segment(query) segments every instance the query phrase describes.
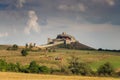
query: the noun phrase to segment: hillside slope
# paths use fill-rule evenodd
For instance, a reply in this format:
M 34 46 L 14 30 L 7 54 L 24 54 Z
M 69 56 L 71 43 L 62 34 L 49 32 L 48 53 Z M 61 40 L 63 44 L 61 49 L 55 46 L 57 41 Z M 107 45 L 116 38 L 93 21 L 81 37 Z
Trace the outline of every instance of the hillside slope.
M 65 44 L 67 45 L 63 44 L 57 46 L 60 48 L 64 48 L 71 49 L 84 50 L 96 50 L 93 48 L 88 46 L 81 43 L 77 41 L 75 42 L 70 43 L 72 44 Z
M 12 45 L 0 45 L 0 50 L 4 50 L 11 46 Z

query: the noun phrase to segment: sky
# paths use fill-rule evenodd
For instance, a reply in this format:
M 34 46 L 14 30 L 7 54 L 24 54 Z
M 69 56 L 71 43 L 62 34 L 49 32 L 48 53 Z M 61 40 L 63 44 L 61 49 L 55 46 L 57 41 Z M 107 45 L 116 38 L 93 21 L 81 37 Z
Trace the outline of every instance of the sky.
M 26 43 L 33 42 L 37 43 L 37 45 L 39 45 L 47 43 L 47 39 L 50 38 L 56 38 L 57 35 L 63 32 L 65 32 L 73 36 L 80 42 L 94 48 L 115 49 L 120 49 L 120 0 L 0 0 L 0 44 L 12 44 L 25 45 Z

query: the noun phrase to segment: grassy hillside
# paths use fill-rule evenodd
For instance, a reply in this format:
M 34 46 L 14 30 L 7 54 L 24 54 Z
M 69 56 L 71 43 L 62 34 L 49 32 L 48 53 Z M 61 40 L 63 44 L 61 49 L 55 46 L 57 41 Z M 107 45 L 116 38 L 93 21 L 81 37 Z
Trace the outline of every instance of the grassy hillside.
M 70 49 L 83 50 L 95 50 L 95 49 L 89 46 L 83 44 L 77 41 L 75 42 L 70 43 L 72 44 L 65 44 L 67 45 L 63 44 L 58 45 L 58 47 L 63 48 Z
M 3 50 L 8 48 L 9 47 L 11 46 L 9 45 L 0 45 L 0 50 Z
M 47 75 L 35 74 L 31 74 L 17 73 L 4 72 L 0 72 L 0 80 L 120 80 L 117 78 L 112 78 L 98 77 L 88 77 L 74 76 L 65 76 L 51 75 Z
M 57 69 L 61 67 L 62 66 L 67 66 L 69 61 L 71 58 L 71 56 L 75 56 L 79 58 L 79 61 L 85 62 L 89 64 L 94 71 L 96 71 L 99 66 L 106 62 L 110 62 L 116 70 L 120 70 L 120 53 L 118 52 L 111 52 L 97 51 L 81 50 L 73 50 L 61 49 L 57 49 L 56 52 L 48 52 L 44 51 L 32 52 L 30 51 L 28 56 L 25 57 L 21 55 L 21 50 L 13 51 L 11 50 L 9 51 L 5 49 L 7 48 L 3 49 L 3 47 L 0 51 L 0 59 L 4 59 L 5 60 L 9 63 L 14 63 L 18 62 L 23 65 L 27 65 L 32 61 L 36 61 L 38 64 L 48 66 L 49 68 L 53 67 L 51 68 L 55 68 Z M 56 57 L 59 57 L 63 59 L 61 60 L 55 60 Z

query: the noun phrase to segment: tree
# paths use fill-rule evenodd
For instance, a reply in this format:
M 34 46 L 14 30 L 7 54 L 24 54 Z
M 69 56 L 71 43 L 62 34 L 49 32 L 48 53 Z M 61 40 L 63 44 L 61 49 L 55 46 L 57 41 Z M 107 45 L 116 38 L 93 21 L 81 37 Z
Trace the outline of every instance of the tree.
M 103 76 L 109 75 L 109 76 L 113 74 L 114 70 L 112 66 L 109 62 L 108 62 L 104 64 L 99 67 L 97 71 L 98 73 L 98 75 L 105 75 Z
M 12 46 L 12 50 L 17 50 L 18 49 L 18 45 L 16 44 L 15 44 Z
M 98 51 L 103 51 L 103 49 L 101 48 L 99 48 Z
M 27 56 L 28 54 L 27 50 L 23 49 L 21 52 L 22 56 Z
M 28 48 L 28 44 L 26 43 L 25 47 Z

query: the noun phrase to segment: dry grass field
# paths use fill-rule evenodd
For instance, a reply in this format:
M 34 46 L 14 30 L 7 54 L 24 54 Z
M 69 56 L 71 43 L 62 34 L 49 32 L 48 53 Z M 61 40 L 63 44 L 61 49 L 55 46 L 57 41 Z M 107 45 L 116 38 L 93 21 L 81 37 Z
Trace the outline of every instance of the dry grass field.
M 35 61 L 40 65 L 44 65 L 50 68 L 55 68 L 57 69 L 61 67 L 62 66 L 67 66 L 69 61 L 71 57 L 71 56 L 75 56 L 79 58 L 79 60 L 85 62 L 89 64 L 92 69 L 96 71 L 97 68 L 102 64 L 106 62 L 110 62 L 117 71 L 120 71 L 120 53 L 112 52 L 96 51 L 79 50 L 71 50 L 61 49 L 57 49 L 56 52 L 48 52 L 40 51 L 34 52 L 30 51 L 28 55 L 26 57 L 21 55 L 21 49 L 15 51 L 11 50 L 10 51 L 3 47 L 0 47 L 0 59 L 6 60 L 6 62 L 10 63 L 14 63 L 18 62 L 23 65 L 28 65 L 31 61 Z M 0 80 L 120 80 L 120 79 L 116 78 L 100 77 L 90 77 L 74 76 L 70 76 L 54 75 L 50 75 L 34 74 L 17 73 L 5 72 L 0 72 Z M 60 57 L 63 59 L 61 60 L 55 60 L 56 57 Z
M 52 75 L 48 75 L 36 74 L 32 74 L 18 73 L 4 72 L 0 72 L 0 80 L 120 80 L 120 79 L 116 78 L 112 78 L 108 77 L 110 78 L 100 77 L 89 77 L 75 76 L 66 76 Z

